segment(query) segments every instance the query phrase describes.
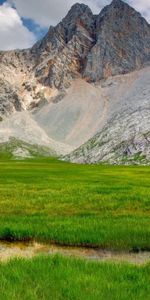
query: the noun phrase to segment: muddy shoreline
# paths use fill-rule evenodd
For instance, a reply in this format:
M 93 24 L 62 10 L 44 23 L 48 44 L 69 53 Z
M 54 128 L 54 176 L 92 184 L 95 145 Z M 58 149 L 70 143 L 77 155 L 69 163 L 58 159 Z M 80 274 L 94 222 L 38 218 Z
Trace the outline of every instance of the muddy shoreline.
M 101 249 L 97 247 L 93 248 L 88 247 L 59 245 L 55 243 L 48 244 L 44 244 L 36 242 L 12 242 L 0 241 L 0 261 L 2 262 L 7 261 L 14 258 L 32 258 L 39 255 L 53 255 L 58 254 L 69 257 L 82 258 L 82 259 L 99 261 L 103 262 L 106 261 L 121 262 L 125 262 L 137 265 L 143 265 L 150 262 L 150 251 L 137 251 L 133 252 L 129 251 L 117 251 Z

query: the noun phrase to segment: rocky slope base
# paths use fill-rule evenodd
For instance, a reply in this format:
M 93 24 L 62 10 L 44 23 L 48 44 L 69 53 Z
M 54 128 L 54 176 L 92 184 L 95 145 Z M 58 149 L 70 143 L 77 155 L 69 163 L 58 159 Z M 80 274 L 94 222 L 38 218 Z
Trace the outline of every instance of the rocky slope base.
M 19 159 L 29 158 L 29 159 L 33 158 L 52 157 L 56 157 L 57 155 L 57 154 L 53 149 L 52 151 L 49 147 L 41 146 L 36 144 L 32 145 L 31 143 L 28 143 L 18 139 L 14 138 L 9 138 L 11 139 L 7 142 L 4 142 L 0 144 L 0 157 L 6 159 L 4 158 L 15 159 Z
M 126 110 L 120 114 L 115 115 L 107 124 L 100 133 L 98 133 L 91 139 L 85 144 L 66 157 L 66 160 L 70 160 L 71 162 L 82 163 L 95 163 L 102 162 L 100 163 L 119 164 L 150 164 L 150 106 L 148 105 L 146 106 L 140 107 L 136 110 L 130 111 Z
M 107 116 L 104 124 L 99 132 L 85 144 L 64 158 L 73 162 L 84 163 L 92 163 L 103 162 L 108 163 L 127 164 L 132 163 L 137 164 L 141 163 L 145 164 L 150 163 L 150 88 L 149 84 L 150 80 L 150 67 L 125 75 L 113 77 L 100 84 L 103 86 L 103 92 L 109 101 L 107 103 L 108 107 Z
M 16 113 L 14 114 L 9 118 L 0 123 L 0 143 L 2 144 L 8 142 L 12 138 L 14 138 L 18 140 L 24 141 L 32 145 L 44 146 L 50 149 L 51 153 L 55 153 L 55 155 L 59 155 L 63 153 L 66 154 L 70 152 L 73 148 L 70 146 L 54 140 L 49 137 L 44 131 L 41 127 L 39 127 L 37 123 L 28 112 L 22 112 L 20 113 Z

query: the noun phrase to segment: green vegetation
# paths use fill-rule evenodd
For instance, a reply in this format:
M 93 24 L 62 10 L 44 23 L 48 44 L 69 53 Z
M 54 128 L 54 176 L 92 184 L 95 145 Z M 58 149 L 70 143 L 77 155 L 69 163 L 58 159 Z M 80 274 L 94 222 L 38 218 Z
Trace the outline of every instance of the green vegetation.
M 33 158 L 43 157 L 56 156 L 56 153 L 48 148 L 43 146 L 36 145 L 32 145 L 26 142 L 19 140 L 15 138 L 11 138 L 8 142 L 1 143 L 0 146 L 0 161 L 3 159 L 14 159 L 26 157 L 35 157 Z
M 150 167 L 133 167 L 90 165 L 77 165 L 46 158 L 45 159 L 16 161 L 1 159 L 0 166 L 0 239 L 17 240 L 35 239 L 41 241 L 54 241 L 64 244 L 80 244 L 97 245 L 104 248 L 119 249 L 150 249 Z
M 127 164 L 127 163 L 131 165 L 137 164 L 142 165 L 142 164 L 145 165 L 149 165 L 149 161 L 147 160 L 146 155 L 143 155 L 142 152 L 140 152 L 136 153 L 137 154 L 131 156 L 125 155 L 124 154 L 124 158 L 123 156 L 121 160 L 120 158 L 120 163 L 123 164 Z
M 149 282 L 150 274 L 150 265 L 140 267 L 124 264 L 103 263 L 89 262 L 69 258 L 64 258 L 57 256 L 52 257 L 41 257 L 31 260 L 13 260 L 6 264 L 0 264 L 0 299 L 3 300 L 35 300 L 39 299 L 50 300 L 107 300 L 150 300 L 150 286 Z
M 0 165 L 0 239 L 11 240 L 9 241 L 35 239 L 41 241 L 53 241 L 64 244 L 81 244 L 116 249 L 150 249 L 150 167 L 127 166 L 77 165 L 59 161 L 55 159 L 45 158 L 21 160 L 10 160 L 1 154 Z M 150 300 L 150 288 L 149 282 L 150 274 L 150 264 L 140 267 L 122 263 L 101 263 L 63 257 L 57 255 L 49 257 L 40 256 L 30 260 L 20 259 L 15 259 L 5 263 L 0 263 L 0 300 L 7 300 L 42 300 L 85 300 Z

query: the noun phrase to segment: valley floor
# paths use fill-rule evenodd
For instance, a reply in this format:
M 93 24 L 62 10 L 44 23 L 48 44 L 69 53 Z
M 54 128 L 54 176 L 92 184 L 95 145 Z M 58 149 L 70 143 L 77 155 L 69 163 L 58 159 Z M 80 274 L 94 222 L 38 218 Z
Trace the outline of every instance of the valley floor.
M 129 251 L 150 250 L 150 167 L 128 166 L 77 165 L 48 158 L 32 160 L 13 161 L 3 157 L 0 161 L 0 239 L 10 241 L 21 241 L 32 240 L 42 242 L 54 242 L 58 244 L 97 247 L 108 250 Z M 9 262 L 0 264 L 0 299 L 57 299 L 87 299 L 142 300 L 150 299 L 149 283 L 150 273 L 149 263 L 140 267 L 123 263 L 93 262 L 55 255 L 50 257 L 37 257 L 30 260 L 15 259 Z
M 119 166 L 85 165 L 76 165 L 58 161 L 54 159 L 49 159 L 17 161 L 12 161 L 3 159 L 0 164 L 0 239 L 9 240 L 23 240 L 54 241 L 61 244 L 82 245 L 92 245 L 107 249 L 150 249 L 150 167 L 123 167 Z

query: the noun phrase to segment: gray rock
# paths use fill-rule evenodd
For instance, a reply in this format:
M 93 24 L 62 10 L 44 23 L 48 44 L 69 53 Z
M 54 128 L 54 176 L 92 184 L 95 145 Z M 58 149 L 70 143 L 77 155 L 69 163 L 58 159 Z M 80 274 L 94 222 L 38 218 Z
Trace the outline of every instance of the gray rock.
M 99 15 L 96 20 L 96 42 L 91 50 L 88 55 L 84 76 L 88 78 L 93 81 L 96 81 L 102 78 L 106 78 L 112 75 L 128 73 L 129 72 L 136 69 L 140 69 L 141 67 L 150 63 L 150 26 L 142 16 L 138 13 L 126 3 L 120 0 L 113 0 L 111 4 L 103 9 Z
M 130 111 L 130 114 L 127 110 L 119 114 L 115 115 L 107 124 L 100 133 L 96 135 L 84 145 L 79 148 L 65 158 L 67 160 L 78 163 L 97 163 L 122 164 L 150 164 L 150 106 L 149 105 L 140 107 L 136 110 Z
M 94 16 L 89 7 L 83 4 L 74 4 L 65 18 L 55 27 L 50 27 L 48 32 L 45 37 L 34 45 L 31 49 L 10 51 L 0 53 L 0 63 L 1 71 L 0 78 L 9 82 L 15 89 L 19 97 L 22 97 L 22 105 L 23 109 L 29 109 L 36 106 L 41 103 L 40 92 L 42 90 L 43 99 L 48 101 L 53 98 L 57 91 L 63 91 L 68 88 L 74 78 L 84 77 L 88 81 L 97 81 L 102 78 L 106 78 L 112 75 L 128 73 L 133 70 L 138 69 L 150 63 L 150 26 L 141 15 L 127 4 L 120 0 L 113 0 L 111 4 L 105 7 L 98 16 Z
M 149 119 L 150 91 L 149 87 L 150 77 L 150 69 L 145 67 L 150 64 L 150 26 L 142 16 L 127 4 L 120 0 L 113 0 L 111 4 L 105 7 L 98 16 L 94 16 L 88 6 L 81 4 L 74 4 L 65 18 L 55 27 L 51 26 L 45 37 L 34 45 L 31 49 L 0 52 L 0 120 L 12 114 L 14 115 L 0 123 L 0 140 L 8 141 L 11 136 L 31 142 L 47 144 L 59 153 L 68 153 L 85 142 L 83 146 L 66 158 L 78 162 L 101 162 L 120 163 L 138 162 L 149 163 L 149 138 L 150 126 Z
M 18 95 L 16 91 L 12 85 L 11 87 L 11 84 L 5 80 L 0 79 L 0 117 L 3 119 L 4 116 L 11 114 L 17 111 L 21 111 L 22 109 L 22 103 L 21 99 Z
M 127 164 L 131 163 L 138 164 L 150 164 L 150 88 L 149 84 L 150 80 L 150 66 L 142 70 L 133 72 L 129 74 L 112 77 L 100 82 L 104 99 L 107 99 L 107 110 L 104 119 L 104 113 L 103 116 L 103 123 L 96 135 L 83 145 L 66 157 L 67 160 L 80 163 L 97 163 L 102 162 L 116 164 L 126 163 Z

